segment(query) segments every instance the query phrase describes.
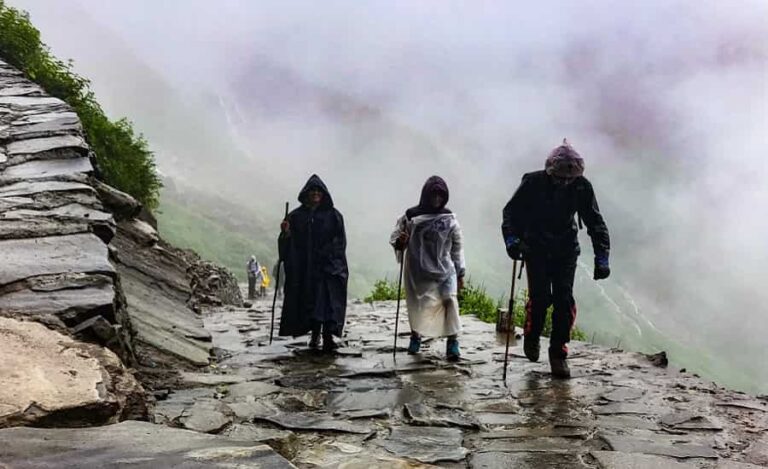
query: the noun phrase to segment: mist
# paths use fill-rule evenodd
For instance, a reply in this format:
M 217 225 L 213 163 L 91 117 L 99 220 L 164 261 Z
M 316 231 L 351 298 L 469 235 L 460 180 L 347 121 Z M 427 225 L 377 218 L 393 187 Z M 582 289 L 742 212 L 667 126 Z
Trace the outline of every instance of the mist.
M 767 158 L 768 125 L 768 3 L 757 1 L 538 2 L 523 6 L 502 2 L 322 2 L 243 1 L 137 0 L 133 2 L 10 0 L 9 4 L 27 10 L 57 57 L 74 59 L 76 71 L 89 78 L 100 101 L 111 115 L 130 117 L 151 142 L 161 173 L 182 184 L 252 207 L 267 229 L 278 226 L 284 199 L 295 205 L 297 192 L 311 173 L 318 173 L 326 182 L 347 222 L 353 286 L 363 290 L 374 276 L 395 275 L 395 262 L 386 241 L 396 218 L 417 201 L 422 183 L 431 173 L 445 177 L 451 190 L 450 204 L 464 228 L 469 275 L 496 296 L 506 293 L 511 267 L 500 238 L 501 210 L 525 173 L 543 168 L 546 153 L 566 136 L 581 154 L 612 235 L 612 278 L 599 285 L 590 280 L 592 246 L 582 234 L 582 263 L 576 288 L 581 324 L 598 342 L 646 351 L 674 347 L 673 360 L 720 382 L 751 391 L 768 392 L 768 364 L 762 363 L 768 349 L 768 288 Z

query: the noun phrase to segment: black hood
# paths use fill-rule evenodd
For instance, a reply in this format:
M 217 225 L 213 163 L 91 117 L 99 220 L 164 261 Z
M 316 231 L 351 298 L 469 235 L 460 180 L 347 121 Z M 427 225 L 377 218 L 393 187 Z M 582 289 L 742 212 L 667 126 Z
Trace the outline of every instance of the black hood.
M 321 208 L 332 208 L 334 205 L 331 195 L 326 186 L 319 176 L 313 174 L 308 180 L 298 195 L 298 200 L 305 206 L 310 189 L 317 188 L 325 194 L 320 205 Z
M 449 198 L 449 190 L 445 181 L 440 176 L 431 176 L 425 183 L 422 189 L 419 205 L 411 208 L 407 210 L 406 215 L 409 219 L 419 215 L 427 214 L 450 213 L 452 212 L 446 208 Z M 443 205 L 438 208 L 432 207 L 430 201 L 431 195 L 435 193 L 441 193 L 444 197 Z

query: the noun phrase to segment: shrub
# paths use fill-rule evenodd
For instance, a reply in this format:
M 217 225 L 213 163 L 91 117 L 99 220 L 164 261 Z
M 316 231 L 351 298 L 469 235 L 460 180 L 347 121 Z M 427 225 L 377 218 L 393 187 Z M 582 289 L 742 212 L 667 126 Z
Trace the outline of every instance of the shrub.
M 370 303 L 376 301 L 398 300 L 398 286 L 396 282 L 387 280 L 386 278 L 381 280 L 376 281 L 370 295 L 364 298 L 364 301 Z M 406 295 L 403 288 L 400 293 L 400 299 L 404 299 Z
M 60 99 L 72 106 L 82 123 L 86 139 L 95 153 L 102 179 L 107 183 L 130 194 L 150 209 L 156 209 L 161 182 L 156 172 L 154 158 L 142 135 L 136 135 L 130 122 L 125 119 L 111 121 L 96 101 L 88 80 L 76 74 L 71 61 L 64 62 L 53 57 L 48 48 L 41 40 L 39 31 L 32 25 L 27 14 L 5 5 L 4 0 L 0 0 L 0 57 L 11 65 L 22 71 L 29 79 L 37 83 L 51 95 Z
M 502 299 L 495 300 L 488 295 L 484 287 L 473 285 L 470 280 L 466 280 L 464 290 L 459 296 L 460 314 L 474 314 L 482 321 L 495 324 L 497 320 L 498 310 L 503 303 Z M 528 293 L 526 289 L 518 292 L 513 311 L 513 320 L 515 325 L 519 327 L 524 327 L 526 314 L 525 305 L 528 299 Z M 551 334 L 552 328 L 552 313 L 553 309 L 551 305 L 547 312 L 545 323 L 542 335 L 548 338 Z M 588 339 L 585 333 L 575 326 L 571 332 L 571 339 L 581 341 L 587 341 Z

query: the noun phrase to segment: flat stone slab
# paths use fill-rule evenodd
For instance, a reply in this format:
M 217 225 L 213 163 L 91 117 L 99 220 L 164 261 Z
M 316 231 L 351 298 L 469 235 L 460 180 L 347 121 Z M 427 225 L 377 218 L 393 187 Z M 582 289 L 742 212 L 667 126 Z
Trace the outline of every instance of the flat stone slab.
M 242 383 L 246 381 L 245 377 L 237 375 L 218 374 L 195 372 L 181 372 L 181 378 L 185 383 L 197 385 L 215 386 L 222 385 L 228 385 Z
M 281 390 L 280 387 L 267 383 L 259 381 L 253 381 L 230 385 L 227 389 L 227 399 L 237 400 L 240 399 L 247 399 L 254 400 L 277 392 Z
M 13 141 L 6 146 L 6 153 L 10 156 L 26 154 L 35 154 L 47 151 L 65 148 L 75 148 L 80 150 L 84 153 L 88 152 L 88 147 L 83 138 L 75 135 L 65 135 L 63 136 L 48 137 L 29 139 L 25 140 Z
M 96 311 L 111 310 L 115 299 L 115 291 L 112 283 L 91 287 L 53 291 L 35 291 L 28 289 L 19 290 L 0 296 L 0 311 L 22 314 L 52 314 L 61 316 L 65 322 L 72 320 L 77 323 L 88 318 Z
M 268 446 L 247 441 L 239 441 L 226 437 L 209 435 L 137 421 L 128 421 L 117 424 L 101 427 L 78 429 L 53 429 L 19 428 L 0 430 L 0 460 L 9 467 L 29 469 L 45 469 L 53 467 L 69 467 L 83 469 L 100 469 L 108 467 L 127 467 L 139 469 L 152 469 L 174 467 L 189 469 L 252 467 L 263 469 L 286 469 L 295 467 Z
M 483 453 L 476 453 L 471 456 L 469 460 L 469 469 L 569 469 L 588 468 L 589 466 L 584 465 L 578 455 L 572 454 L 528 453 L 485 452 Z
M 644 395 L 644 391 L 640 389 L 628 387 L 622 387 L 614 390 L 601 396 L 602 399 L 612 402 L 621 402 L 634 400 L 638 399 Z
M 680 462 L 671 458 L 645 454 L 627 453 L 611 451 L 595 451 L 590 453 L 597 461 L 599 469 L 694 469 L 700 467 L 696 464 Z
M 218 433 L 232 422 L 234 413 L 224 403 L 213 400 L 203 400 L 195 402 L 190 408 L 184 410 L 185 416 L 179 420 L 183 425 L 187 429 L 203 433 Z
M 479 452 L 504 452 L 511 453 L 518 452 L 533 453 L 537 452 L 550 453 L 576 453 L 583 450 L 583 441 L 569 438 L 543 437 L 541 438 L 524 439 L 516 438 L 507 440 L 499 439 L 489 440 L 485 445 L 478 449 Z
M 393 427 L 391 433 L 388 438 L 379 442 L 380 446 L 399 457 L 414 459 L 424 463 L 434 463 L 442 461 L 460 461 L 466 458 L 468 450 L 462 446 L 463 434 L 460 429 L 431 427 Z
M 0 317 L 0 380 L 3 384 L 0 388 L 0 427 L 27 424 L 44 424 L 56 426 L 63 422 L 79 422 L 83 424 L 104 424 L 116 418 L 122 410 L 121 397 L 113 393 L 118 386 L 127 393 L 133 393 L 130 398 L 135 399 L 141 388 L 131 375 L 125 373 L 121 375 L 114 371 L 123 369 L 120 360 L 111 352 L 96 345 L 80 343 L 39 323 Z M 115 368 L 109 374 L 105 367 Z
M 708 444 L 700 443 L 679 443 L 679 438 L 663 435 L 649 435 L 641 437 L 601 434 L 602 439 L 606 441 L 612 450 L 627 453 L 640 453 L 671 457 L 683 459 L 686 458 L 699 458 L 716 459 L 718 456 L 713 447 L 713 443 Z
M 612 403 L 606 405 L 594 407 L 594 413 L 597 415 L 617 415 L 628 414 L 649 415 L 653 415 L 653 409 L 647 405 L 637 404 Z
M 481 425 L 477 418 L 466 412 L 455 409 L 436 409 L 420 403 L 410 403 L 405 405 L 406 415 L 411 424 L 436 427 L 458 427 L 472 429 L 479 429 Z
M 3 254 L 3 261 L 0 265 L 0 286 L 5 285 L 28 278 L 37 276 L 75 272 L 114 274 L 114 268 L 108 260 L 108 254 L 107 247 L 102 240 L 92 234 L 83 234 L 27 239 L 0 240 L 0 250 Z
M 482 433 L 478 436 L 483 439 L 503 439 L 526 438 L 556 437 L 585 439 L 590 433 L 589 428 L 579 427 L 555 427 L 550 426 L 546 427 L 522 427 L 506 430 L 495 430 L 491 432 Z
M 87 192 L 95 195 L 95 190 L 90 186 L 84 183 L 69 181 L 24 181 L 2 186 L 0 186 L 0 197 L 6 197 L 29 196 L 49 192 L 65 192 L 72 191 Z
M 93 171 L 89 158 L 85 157 L 79 158 L 54 159 L 50 160 L 35 160 L 8 167 L 2 173 L 2 178 L 23 178 L 32 179 L 65 175 L 80 173 L 89 173 Z
M 371 390 L 358 392 L 350 391 L 343 391 L 329 394 L 327 404 L 329 409 L 339 411 L 368 410 L 385 408 L 392 409 L 410 403 L 415 403 L 423 401 L 423 396 L 416 389 L 406 384 L 402 389 Z
M 372 432 L 371 426 L 334 419 L 326 414 L 303 412 L 297 412 L 295 413 L 281 413 L 272 415 L 256 416 L 255 419 L 267 421 L 275 424 L 290 430 L 321 431 L 331 431 L 347 433 L 364 434 L 368 434 Z

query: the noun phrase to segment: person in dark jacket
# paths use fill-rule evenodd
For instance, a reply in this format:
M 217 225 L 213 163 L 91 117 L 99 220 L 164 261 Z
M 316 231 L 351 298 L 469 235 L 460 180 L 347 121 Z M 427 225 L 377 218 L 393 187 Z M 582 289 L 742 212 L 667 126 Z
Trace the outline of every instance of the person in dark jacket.
M 284 298 L 279 332 L 281 336 L 300 336 L 312 331 L 310 347 L 317 350 L 322 330 L 324 351 L 331 351 L 338 347 L 332 336 L 341 337 L 345 321 L 347 298 L 348 269 L 346 258 L 346 237 L 342 214 L 335 209 L 331 195 L 323 181 L 316 175 L 312 175 L 299 194 L 300 207 L 292 211 L 282 223 L 279 241 L 279 250 L 285 266 Z
M 577 235 L 583 219 L 592 242 L 595 259 L 594 280 L 606 279 L 610 274 L 609 261 L 610 242 L 608 230 L 599 209 L 592 185 L 583 175 L 584 161 L 575 149 L 564 139 L 563 144 L 552 150 L 545 163 L 545 170 L 525 174 L 520 185 L 503 210 L 502 232 L 509 258 L 525 261 L 529 298 L 526 308 L 526 320 L 524 328 L 524 353 L 529 360 L 538 362 L 540 349 L 539 339 L 543 329 L 548 307 L 553 306 L 549 358 L 553 377 L 570 378 L 570 371 L 566 361 L 568 352 L 567 345 L 576 317 L 576 304 L 572 294 L 577 258 L 580 253 Z M 574 215 L 578 215 L 579 225 L 574 221 Z

